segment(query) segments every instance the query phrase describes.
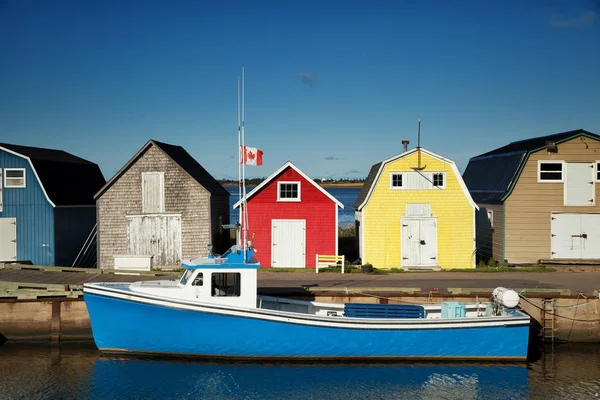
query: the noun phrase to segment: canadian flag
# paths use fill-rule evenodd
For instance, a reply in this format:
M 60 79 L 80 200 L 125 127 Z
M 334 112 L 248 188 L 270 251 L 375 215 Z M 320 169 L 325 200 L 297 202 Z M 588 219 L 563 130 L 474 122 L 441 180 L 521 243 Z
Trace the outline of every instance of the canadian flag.
M 259 166 L 262 165 L 262 160 L 263 152 L 257 148 L 253 148 L 245 146 L 240 146 L 241 157 L 240 158 L 242 164 Z

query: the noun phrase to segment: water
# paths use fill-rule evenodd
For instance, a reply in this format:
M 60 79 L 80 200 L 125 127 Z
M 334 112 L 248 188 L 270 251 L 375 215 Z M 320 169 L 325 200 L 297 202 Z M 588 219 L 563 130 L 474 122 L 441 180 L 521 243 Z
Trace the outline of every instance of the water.
M 432 363 L 405 363 L 370 365 L 353 364 L 323 365 L 206 363 L 195 361 L 152 359 L 120 358 L 101 356 L 92 343 L 63 345 L 59 347 L 25 345 L 8 343 L 0 348 L 0 399 L 248 399 L 450 399 L 600 399 L 600 345 L 565 345 L 547 349 L 541 358 L 526 364 Z
M 344 205 L 344 209 L 338 208 L 338 225 L 343 227 L 354 224 L 354 211 L 352 206 L 356 200 L 361 189 L 359 188 L 337 188 L 325 188 L 329 193 Z M 239 221 L 239 209 L 233 209 L 233 205 L 239 200 L 238 187 L 225 187 L 230 193 L 230 220 L 233 222 Z M 247 187 L 247 193 L 249 193 L 255 187 Z

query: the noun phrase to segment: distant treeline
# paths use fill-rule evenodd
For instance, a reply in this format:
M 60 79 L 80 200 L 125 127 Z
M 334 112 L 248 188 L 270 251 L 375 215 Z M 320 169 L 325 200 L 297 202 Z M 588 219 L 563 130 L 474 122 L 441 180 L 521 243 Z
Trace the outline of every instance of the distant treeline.
M 352 183 L 360 184 L 364 183 L 365 179 L 363 178 L 359 179 L 355 178 L 328 179 L 325 178 L 321 179 L 314 179 L 314 181 L 318 183 L 335 184 L 354 184 Z M 266 178 L 248 178 L 245 180 L 247 186 L 256 186 L 263 182 Z M 217 181 L 224 186 L 234 186 L 238 185 L 239 181 L 237 180 L 225 179 L 221 179 Z

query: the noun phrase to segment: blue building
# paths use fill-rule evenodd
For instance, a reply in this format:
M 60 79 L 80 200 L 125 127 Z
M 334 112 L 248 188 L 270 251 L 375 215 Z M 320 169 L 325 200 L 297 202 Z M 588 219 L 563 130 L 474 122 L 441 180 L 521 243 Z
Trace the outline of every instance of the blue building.
M 0 262 L 29 261 L 37 265 L 48 265 L 71 266 L 96 224 L 96 210 L 94 194 L 105 184 L 105 180 L 97 164 L 88 161 L 63 151 L 0 143 Z

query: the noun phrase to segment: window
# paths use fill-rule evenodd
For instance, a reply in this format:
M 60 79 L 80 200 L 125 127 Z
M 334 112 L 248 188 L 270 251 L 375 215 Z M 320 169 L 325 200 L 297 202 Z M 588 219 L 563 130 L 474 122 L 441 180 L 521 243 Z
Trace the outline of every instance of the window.
M 192 283 L 192 286 L 203 286 L 203 274 L 202 272 L 198 272 Z
M 24 168 L 4 168 L 4 184 L 5 188 L 26 188 L 26 177 Z
M 213 297 L 239 297 L 241 292 L 240 273 L 212 273 L 212 279 L 211 292 Z
M 563 161 L 538 161 L 538 182 L 563 182 Z
M 599 161 L 597 162 L 596 163 L 596 181 L 600 182 L 600 161 Z
M 278 182 L 278 201 L 300 201 L 300 182 Z
M 445 184 L 444 173 L 433 173 L 432 176 L 432 182 L 434 187 L 440 188 L 444 188 L 445 186 Z
M 402 173 L 392 173 L 391 176 L 391 188 L 402 188 L 403 186 L 403 177 Z
M 180 284 L 185 286 L 189 280 L 193 273 L 193 271 L 188 269 L 187 269 L 182 276 L 180 280 Z
M 390 189 L 416 190 L 445 189 L 445 172 L 432 172 L 412 171 L 410 172 L 394 172 L 390 173 Z

